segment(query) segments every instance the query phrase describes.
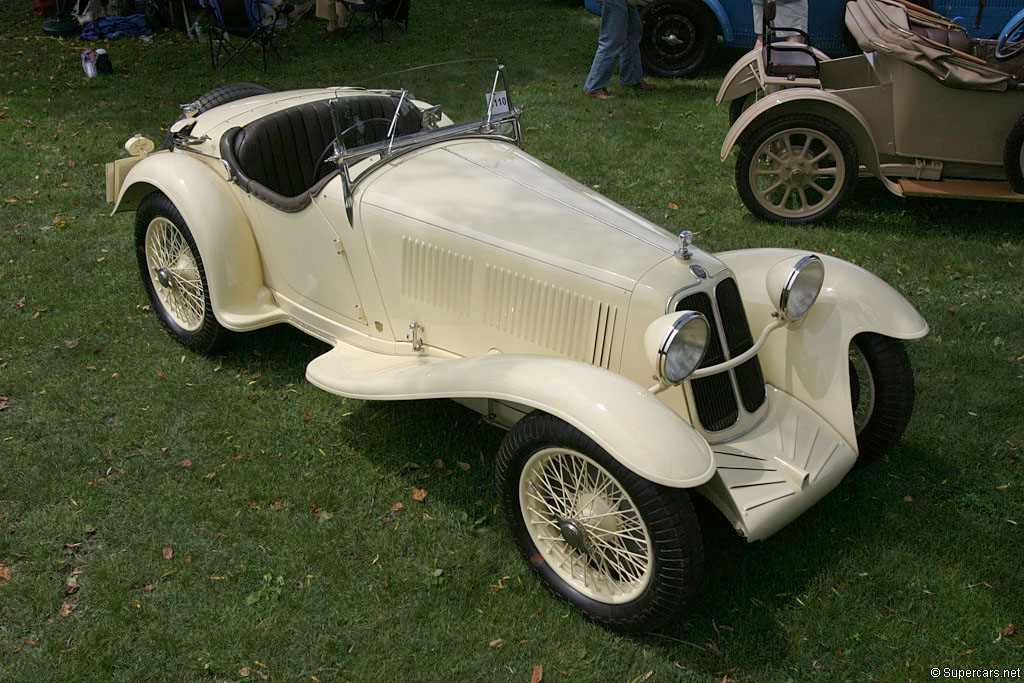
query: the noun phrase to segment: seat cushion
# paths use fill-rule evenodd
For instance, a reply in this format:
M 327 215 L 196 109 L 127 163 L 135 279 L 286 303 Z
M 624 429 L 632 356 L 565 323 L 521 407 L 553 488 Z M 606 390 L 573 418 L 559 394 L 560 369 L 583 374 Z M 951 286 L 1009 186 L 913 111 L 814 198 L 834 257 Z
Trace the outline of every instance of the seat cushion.
M 768 76 L 776 76 L 817 77 L 819 69 L 817 59 L 806 46 L 796 44 L 782 45 L 767 45 L 763 46 L 763 58 Z

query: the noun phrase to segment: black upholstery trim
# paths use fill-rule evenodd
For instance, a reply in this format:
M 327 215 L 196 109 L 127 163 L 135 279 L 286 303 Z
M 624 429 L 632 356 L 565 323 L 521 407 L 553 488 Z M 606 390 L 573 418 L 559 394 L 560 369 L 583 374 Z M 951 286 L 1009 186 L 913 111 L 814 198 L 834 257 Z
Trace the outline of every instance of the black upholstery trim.
M 338 171 L 322 164 L 324 152 L 336 137 L 329 100 L 325 99 L 299 105 L 270 114 L 241 127 L 232 128 L 223 134 L 220 141 L 221 156 L 235 172 L 238 184 L 246 191 L 274 207 L 287 212 L 296 212 L 304 209 Z M 346 113 L 354 122 L 366 120 L 367 125 L 354 128 L 350 134 L 357 139 L 343 141 L 350 147 L 379 142 L 385 138 L 389 122 L 395 111 L 397 99 L 381 94 L 345 96 Z M 422 125 L 422 117 L 416 105 L 406 101 L 397 123 L 397 136 L 418 132 Z M 317 177 L 326 168 L 328 173 Z

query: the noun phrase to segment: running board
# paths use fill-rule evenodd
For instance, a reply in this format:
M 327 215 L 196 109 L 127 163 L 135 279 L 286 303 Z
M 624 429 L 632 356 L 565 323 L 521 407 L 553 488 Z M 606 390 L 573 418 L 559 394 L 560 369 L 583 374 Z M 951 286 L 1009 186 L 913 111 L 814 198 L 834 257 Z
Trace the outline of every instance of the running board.
M 1015 192 L 1006 181 L 951 180 L 937 181 L 929 181 L 909 179 L 901 179 L 897 181 L 904 196 L 992 200 L 997 201 L 1024 201 L 1024 195 Z

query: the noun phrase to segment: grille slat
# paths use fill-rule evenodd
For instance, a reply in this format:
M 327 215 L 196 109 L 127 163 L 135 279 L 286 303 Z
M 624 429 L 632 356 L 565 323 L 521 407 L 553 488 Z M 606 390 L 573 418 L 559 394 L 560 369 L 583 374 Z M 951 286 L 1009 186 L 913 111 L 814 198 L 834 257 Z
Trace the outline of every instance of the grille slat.
M 698 418 L 705 429 L 710 432 L 722 431 L 734 425 L 739 417 L 739 407 L 730 374 L 734 375 L 744 410 L 749 413 L 756 411 L 765 402 L 766 394 L 763 375 L 759 361 L 756 356 L 731 371 L 693 380 L 691 386 Z M 707 350 L 699 368 L 709 367 L 725 361 L 727 348 L 730 359 L 752 348 L 753 341 L 738 288 L 731 278 L 725 277 L 717 284 L 714 302 L 707 293 L 698 292 L 681 299 L 676 307 L 676 311 L 693 310 L 705 315 L 710 324 L 710 336 Z M 726 338 L 721 338 L 716 323 L 719 319 Z

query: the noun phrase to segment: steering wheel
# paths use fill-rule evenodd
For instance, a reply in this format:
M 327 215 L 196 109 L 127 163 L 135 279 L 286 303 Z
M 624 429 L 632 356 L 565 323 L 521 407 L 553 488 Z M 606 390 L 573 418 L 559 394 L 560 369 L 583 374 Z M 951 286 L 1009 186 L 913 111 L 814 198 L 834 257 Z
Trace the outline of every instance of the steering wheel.
M 1024 9 L 1008 22 L 1007 26 L 1002 33 L 996 46 L 994 54 L 995 59 L 1002 61 L 1006 61 L 1011 59 L 1024 51 Z

